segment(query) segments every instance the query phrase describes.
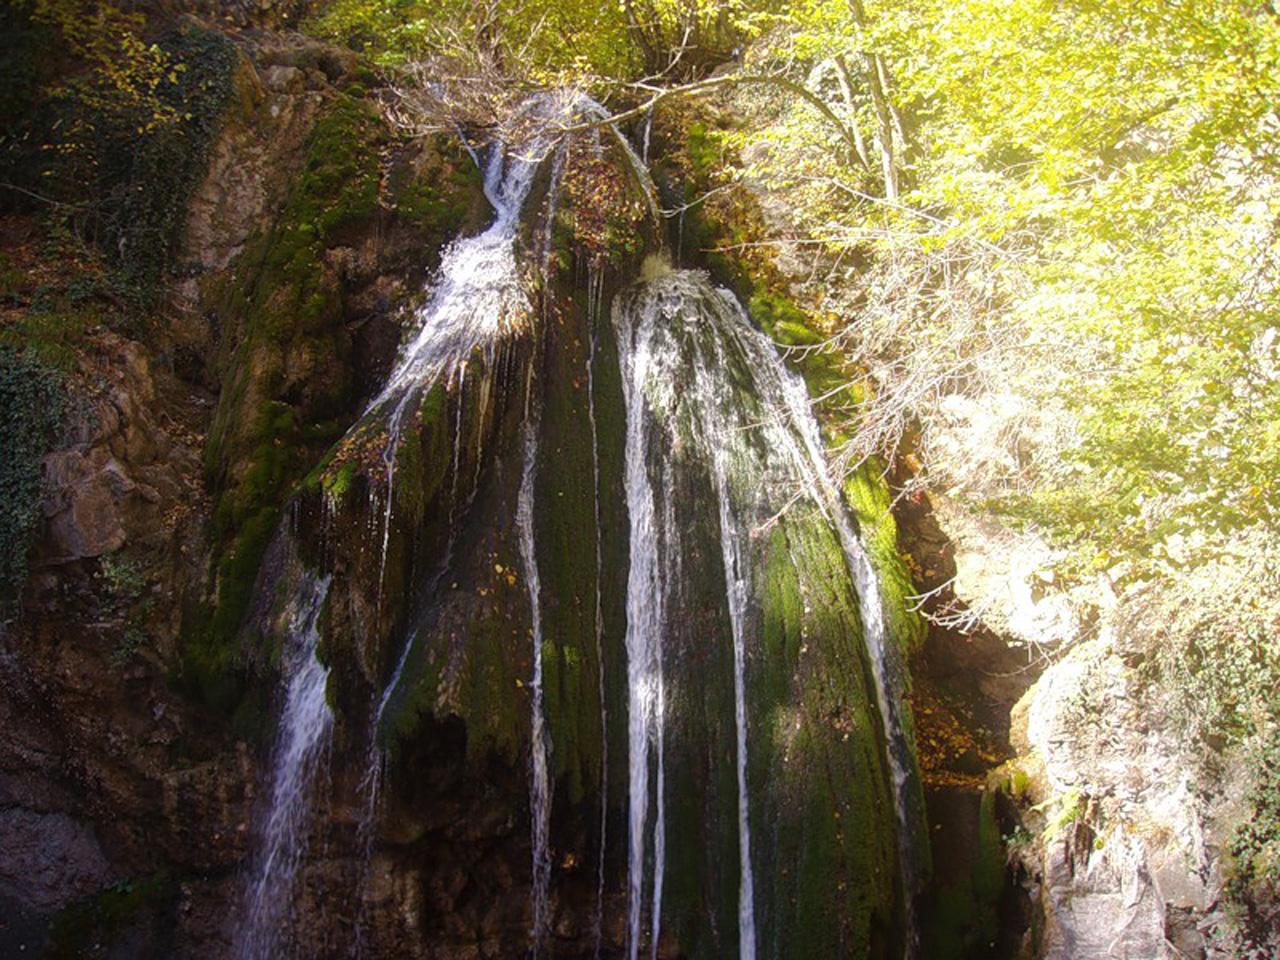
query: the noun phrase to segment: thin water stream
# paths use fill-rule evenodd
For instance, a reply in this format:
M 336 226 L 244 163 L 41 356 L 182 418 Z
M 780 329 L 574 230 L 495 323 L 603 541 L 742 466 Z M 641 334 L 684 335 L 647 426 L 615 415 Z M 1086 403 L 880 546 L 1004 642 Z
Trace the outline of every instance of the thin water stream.
M 536 553 L 534 504 L 538 451 L 536 416 L 528 416 L 524 429 L 524 458 L 517 510 L 517 523 L 521 560 L 531 616 L 532 670 L 531 674 L 530 803 L 532 850 L 532 899 L 531 956 L 537 960 L 549 926 L 549 890 L 551 865 L 549 845 L 551 792 L 548 768 L 549 745 L 546 731 L 543 688 L 543 634 L 541 604 L 541 584 Z
M 315 655 L 320 636 L 318 622 L 329 590 L 330 578 L 307 576 L 296 595 L 286 631 L 282 674 L 283 702 L 278 736 L 271 760 L 271 791 L 263 831 L 264 843 L 257 855 L 247 888 L 244 915 L 236 946 L 238 960 L 273 960 L 288 955 L 291 906 L 306 855 L 313 810 L 313 789 L 332 730 L 333 716 L 324 698 L 328 672 Z

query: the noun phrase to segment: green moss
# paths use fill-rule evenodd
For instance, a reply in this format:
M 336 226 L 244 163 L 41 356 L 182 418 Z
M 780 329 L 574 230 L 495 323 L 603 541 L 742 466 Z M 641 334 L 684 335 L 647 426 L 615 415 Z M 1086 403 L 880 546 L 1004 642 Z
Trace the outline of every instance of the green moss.
M 987 789 L 972 808 L 977 823 L 962 826 L 960 838 L 942 838 L 950 843 L 950 855 L 956 862 L 946 864 L 945 876 L 931 888 L 926 908 L 922 910 L 924 955 L 940 960 L 967 960 L 990 955 L 999 936 L 999 903 L 1005 883 L 1005 861 L 1004 848 L 995 813 L 996 791 Z
M 26 351 L 44 365 L 68 372 L 73 371 L 77 364 L 78 351 L 84 346 L 87 331 L 102 320 L 94 310 L 52 309 L 33 309 L 20 312 L 0 329 L 0 344 L 7 344 Z
M 865 464 L 848 479 L 844 487 L 846 499 L 854 513 L 861 536 L 875 568 L 890 635 L 898 642 L 905 656 L 915 652 L 923 643 L 927 633 L 927 625 L 920 614 L 911 610 L 911 599 L 917 592 L 906 563 L 899 549 L 897 524 L 892 512 L 892 498 L 879 461 L 873 459 Z
M 579 307 L 566 297 L 561 308 L 574 313 L 552 328 L 544 355 L 544 371 L 549 382 L 561 385 L 544 393 L 535 502 L 535 537 L 542 588 L 543 660 L 545 711 L 553 745 L 553 773 L 559 782 L 566 782 L 572 803 L 581 800 L 588 786 L 599 782 L 601 747 L 599 688 L 599 652 L 596 648 L 595 593 L 597 587 L 594 470 L 586 375 L 588 332 L 575 327 L 586 319 Z M 598 397 L 597 407 L 609 402 L 607 397 Z
M 448 155 L 433 153 L 418 171 L 398 170 L 394 172 L 389 185 L 397 215 L 426 236 L 443 237 L 455 234 L 471 215 L 476 197 L 482 195 L 481 173 L 467 156 L 458 156 L 456 151 Z
M 527 737 L 528 699 L 521 691 L 527 676 L 519 664 L 527 663 L 527 605 L 522 584 L 507 579 L 518 561 L 510 544 L 496 543 L 496 551 L 459 552 L 424 619 L 412 625 L 413 639 L 399 684 L 385 712 L 380 736 L 396 757 L 413 751 L 414 739 L 426 719 L 454 712 L 467 723 L 467 748 L 471 763 L 482 764 L 495 754 L 514 764 Z M 407 431 L 397 455 L 396 530 L 390 538 L 384 592 L 391 597 L 408 593 L 398 580 L 410 566 L 406 552 L 412 539 L 416 565 L 433 573 L 451 536 L 464 535 L 448 527 L 456 520 L 452 471 L 457 457 L 463 486 L 468 482 L 475 465 L 465 459 L 474 449 L 474 441 L 455 448 L 455 431 L 460 424 L 463 437 L 473 438 L 480 429 L 480 381 L 488 374 L 469 371 L 464 391 L 450 394 L 439 382 L 423 397 L 414 429 Z M 405 538 L 400 531 L 414 531 Z
M 0 343 L 0 433 L 4 446 L 4 456 L 0 458 L 0 613 L 4 613 L 16 601 L 26 579 L 30 539 L 40 516 L 43 457 L 53 444 L 62 421 L 65 398 L 62 376 L 32 353 Z
M 859 616 L 839 541 L 816 510 L 795 505 L 771 535 L 765 577 L 763 620 L 765 650 L 752 683 L 751 716 L 769 716 L 768 728 L 752 734 L 753 821 L 779 824 L 772 850 L 763 849 L 757 859 L 776 858 L 756 875 L 772 879 L 761 885 L 762 941 L 808 956 L 876 956 L 875 944 L 889 940 L 895 921 L 897 854 L 893 839 L 893 809 Z
M 371 108 L 362 101 L 348 95 L 339 95 L 318 119 L 309 142 L 307 157 L 285 212 L 285 242 L 279 249 L 282 261 L 289 259 L 289 238 L 300 239 L 308 235 L 317 240 L 328 240 L 339 230 L 373 214 L 376 210 L 378 186 L 377 146 L 383 135 L 381 124 Z
M 974 889 L 979 908 L 978 915 L 982 921 L 982 934 L 989 943 L 995 940 L 998 932 L 998 903 L 1003 891 L 1005 879 L 1005 855 L 1004 846 L 996 816 L 996 792 L 987 789 L 981 798 L 978 831 L 978 856 L 974 871 Z
M 146 879 L 122 881 L 91 898 L 61 911 L 51 923 L 49 936 L 43 956 L 47 960 L 72 960 L 89 955 L 103 944 L 109 944 L 124 927 L 146 911 L 165 908 L 177 895 L 176 885 L 167 875 L 159 874 Z
M 203 625 L 193 625 L 184 648 L 183 672 L 207 700 L 230 710 L 244 691 L 244 678 L 236 668 L 245 659 L 235 640 L 250 601 L 257 570 L 277 522 L 281 506 L 318 450 L 342 431 L 340 415 L 350 402 L 351 381 L 345 357 L 348 350 L 342 319 L 341 292 L 323 266 L 323 252 L 373 216 L 377 208 L 379 142 L 385 133 L 371 108 L 352 97 L 339 95 L 320 116 L 308 142 L 306 157 L 277 227 L 242 254 L 240 276 L 226 282 L 222 308 L 238 335 L 238 345 L 225 364 L 226 377 L 205 455 L 210 485 L 219 492 L 214 514 L 215 557 L 214 604 Z M 304 358 L 316 372 L 301 395 L 285 378 L 288 357 Z
M 663 648 L 665 701 L 668 706 L 664 726 L 667 859 L 664 912 L 686 956 L 698 958 L 733 956 L 738 954 L 737 908 L 739 877 L 734 671 L 732 632 L 726 605 L 723 568 L 720 562 L 718 511 L 710 478 L 699 463 L 672 464 L 671 483 L 655 489 L 659 517 L 666 509 L 663 500 L 672 499 L 683 558 L 705 557 L 705 563 L 684 563 L 675 584 Z M 749 783 L 758 784 L 754 771 L 764 754 L 750 753 Z M 749 700 L 748 716 L 761 717 L 767 713 Z M 752 805 L 752 823 L 762 823 L 759 807 Z M 761 734 L 753 728 L 747 736 L 754 745 Z M 758 889 L 763 914 L 769 897 Z
M 357 471 L 356 463 L 352 462 L 346 462 L 337 471 L 325 477 L 323 484 L 326 493 L 335 500 L 341 501 L 345 496 Z

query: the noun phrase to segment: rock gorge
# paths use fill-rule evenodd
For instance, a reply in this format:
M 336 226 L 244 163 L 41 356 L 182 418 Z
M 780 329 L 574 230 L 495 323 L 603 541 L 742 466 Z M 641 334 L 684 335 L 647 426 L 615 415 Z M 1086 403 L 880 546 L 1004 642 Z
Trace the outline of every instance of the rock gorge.
M 1167 773 L 1178 765 L 1168 734 L 1124 720 L 1145 705 L 1124 674 L 1124 651 L 1089 640 L 1039 678 L 1013 642 L 1088 631 L 1028 585 L 1027 541 L 1005 542 L 937 497 L 895 499 L 879 462 L 839 482 L 828 469 L 824 445 L 839 440 L 826 404 L 842 372 L 803 346 L 812 338 L 778 268 L 710 249 L 742 226 L 682 205 L 698 170 L 689 121 L 600 125 L 602 108 L 577 94 L 535 93 L 497 127 L 406 137 L 388 124 L 386 88 L 355 56 L 291 31 L 288 8 L 169 9 L 174 35 L 207 51 L 217 109 L 181 207 L 177 265 L 164 273 L 159 329 L 91 327 L 76 354 L 64 429 L 43 454 L 40 513 L 17 611 L 0 630 L 0 955 L 53 957 L 362 958 L 1213 957 L 1230 789 L 1205 801 Z M 922 618 L 920 598 L 951 585 L 981 621 L 965 637 Z M 17 266 L 36 227 L 28 215 L 4 215 L 0 240 Z M 1104 685 L 1114 696 L 1088 720 L 1075 707 Z M 760 196 L 737 213 L 751 226 L 775 215 Z

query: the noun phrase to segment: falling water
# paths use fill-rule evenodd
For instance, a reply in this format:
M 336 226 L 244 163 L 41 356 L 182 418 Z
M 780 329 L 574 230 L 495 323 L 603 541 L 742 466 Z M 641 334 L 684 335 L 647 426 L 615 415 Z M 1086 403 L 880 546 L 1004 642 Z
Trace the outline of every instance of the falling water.
M 646 282 L 615 304 L 627 406 L 627 489 L 632 527 L 632 567 L 628 598 L 628 655 L 638 661 L 629 672 L 632 700 L 631 757 L 630 938 L 634 948 L 639 936 L 649 749 L 658 726 L 653 717 L 661 688 L 661 665 L 643 669 L 661 647 L 664 570 L 658 549 L 661 532 L 675 520 L 655 524 L 652 489 L 644 461 L 651 429 L 669 430 L 668 442 L 700 445 L 699 459 L 710 464 L 718 505 L 728 610 L 733 636 L 738 830 L 740 863 L 739 910 L 739 958 L 755 958 L 756 940 L 747 765 L 749 744 L 746 709 L 746 609 L 751 586 L 750 540 L 784 508 L 775 495 L 791 490 L 816 505 L 838 533 L 862 614 L 865 642 L 884 726 L 886 754 L 893 782 L 907 910 L 913 888 L 910 747 L 902 724 L 896 689 L 896 649 L 887 637 L 875 573 L 837 486 L 828 475 L 819 432 L 802 379 L 786 368 L 769 338 L 755 328 L 732 294 L 712 287 L 702 273 L 676 270 Z M 732 359 L 749 372 L 760 412 L 743 405 L 731 375 Z M 682 349 L 693 351 L 694 383 L 677 370 Z M 769 452 L 764 461 L 744 441 L 752 434 L 761 435 L 759 449 Z
M 628 683 L 629 799 L 628 869 L 628 958 L 637 960 L 640 947 L 650 789 L 649 768 L 662 745 L 662 643 L 666 585 L 661 570 L 654 492 L 648 473 L 646 459 L 649 431 L 646 388 L 654 374 L 652 348 L 655 326 L 651 315 L 634 319 L 616 311 L 619 360 L 622 373 L 626 419 L 624 482 L 630 519 L 630 564 L 628 576 L 626 646 Z M 655 840 L 666 835 L 660 783 L 655 814 Z M 655 842 L 654 870 L 655 888 L 658 892 L 664 867 L 664 853 Z M 660 917 L 655 917 L 649 934 L 654 945 L 660 937 Z
M 772 342 L 751 323 L 740 303 L 727 290 L 717 290 L 739 346 L 754 371 L 758 396 L 781 420 L 767 426 L 775 446 L 785 451 L 803 479 L 807 496 L 819 506 L 837 531 L 855 589 L 884 735 L 885 753 L 892 781 L 907 937 L 906 956 L 911 959 L 918 951 L 913 895 L 918 886 L 916 871 L 916 826 L 912 813 L 912 797 L 916 794 L 911 744 L 902 721 L 899 694 L 901 671 L 897 646 L 887 634 L 877 574 L 837 485 L 831 479 L 824 456 L 821 435 L 803 379 L 785 366 Z
M 418 327 L 381 391 L 368 406 L 356 431 L 370 424 L 385 426 L 386 438 L 381 451 L 385 480 L 378 582 L 378 607 L 380 611 L 393 511 L 397 455 L 409 413 L 434 385 L 443 381 L 457 400 L 451 510 L 457 510 L 458 480 L 463 445 L 462 422 L 468 361 L 478 348 L 492 349 L 526 324 L 531 304 L 520 277 L 515 253 L 520 213 L 547 145 L 540 140 L 517 149 L 495 143 L 483 167 L 484 192 L 496 212 L 494 220 L 483 233 L 455 241 L 443 254 L 433 290 L 418 314 Z M 401 648 L 394 667 L 371 712 L 365 768 L 361 783 L 364 807 L 357 831 L 366 873 L 371 865 L 385 759 L 378 732 L 412 654 L 414 635 L 409 635 Z M 363 906 L 356 923 L 356 956 L 363 956 L 366 920 Z M 489 377 L 481 377 L 481 417 Z M 482 443 L 482 429 L 477 428 L 477 444 Z
M 247 891 L 245 920 L 239 932 L 236 954 L 240 960 L 275 960 L 287 950 L 286 935 L 295 885 L 306 852 L 312 809 L 311 792 L 332 729 L 333 717 L 324 697 L 329 670 L 316 659 L 319 617 L 329 589 L 330 578 L 307 577 L 296 599 L 284 645 L 284 700 L 278 739 L 273 753 L 270 805 L 262 830 L 263 846 L 257 858 Z
M 877 574 L 836 484 L 832 481 L 824 459 L 820 429 L 814 417 L 805 384 L 798 375 L 787 369 L 768 340 L 749 326 L 742 308 L 725 290 L 720 293 L 743 315 L 744 327 L 756 335 L 753 352 L 758 358 L 759 368 L 770 385 L 767 391 L 778 400 L 803 442 L 803 451 L 794 452 L 804 467 L 811 497 L 824 506 L 838 533 L 857 596 L 884 735 L 886 757 L 892 779 L 906 935 L 905 958 L 912 960 L 920 949 L 913 896 L 921 884 L 917 875 L 917 827 L 912 805 L 917 788 L 912 745 L 903 724 L 900 701 L 902 669 L 898 648 L 887 633 Z
M 756 948 L 753 875 L 750 852 L 749 797 L 747 781 L 747 729 L 745 691 L 745 624 L 748 586 L 746 570 L 745 543 L 749 533 L 735 516 L 731 499 L 727 445 L 714 442 L 712 453 L 721 531 L 721 541 L 728 607 L 733 637 L 737 795 L 740 879 L 739 888 L 739 957 L 743 960 L 755 960 Z M 705 426 L 708 434 L 721 435 L 726 432 L 724 425 L 712 419 Z M 705 402 L 701 408 L 709 419 L 715 416 L 715 406 Z M 704 371 L 700 370 L 700 386 L 705 385 Z
M 480 345 L 492 345 L 520 328 L 529 314 L 530 302 L 519 277 L 515 249 L 521 211 L 546 145 L 538 142 L 520 150 L 508 150 L 499 144 L 493 147 L 484 172 L 484 193 L 495 209 L 495 221 L 482 233 L 456 241 L 444 252 L 433 292 L 419 313 L 417 333 L 405 349 L 382 390 L 368 406 L 363 421 L 379 418 L 385 422 L 387 439 L 382 452 L 386 481 L 386 498 L 378 592 L 384 575 L 392 511 L 396 459 L 408 411 L 439 379 L 452 377 Z
M 653 279 L 613 312 L 626 417 L 624 482 L 631 527 L 626 602 L 628 717 L 627 957 L 637 960 L 645 943 L 656 960 L 661 936 L 667 838 L 664 645 L 669 595 L 680 557 L 670 457 L 651 477 L 653 450 L 672 440 L 661 417 L 677 409 L 692 411 L 689 429 L 713 475 L 733 649 L 738 851 L 738 957 L 755 960 L 757 948 L 748 774 L 749 601 L 753 585 L 752 537 L 779 505 L 769 499 L 785 480 L 816 504 L 838 532 L 857 595 L 894 784 L 903 872 L 911 870 L 910 754 L 897 699 L 897 650 L 886 634 L 875 573 L 836 484 L 829 477 L 804 383 L 785 367 L 769 339 L 752 326 L 740 303 L 696 273 L 684 270 Z M 467 361 L 481 346 L 493 347 L 526 327 L 531 308 L 515 258 L 521 211 L 540 162 L 554 143 L 548 136 L 514 149 L 492 146 L 484 168 L 484 192 L 495 208 L 495 220 L 482 234 L 457 241 L 445 252 L 434 288 L 391 375 L 355 429 L 385 428 L 379 603 L 393 517 L 393 487 L 401 435 L 427 390 L 444 381 L 459 404 L 454 453 L 454 505 L 461 461 L 462 390 Z M 287 685 L 264 845 L 248 896 L 248 922 L 237 946 L 240 960 L 278 957 L 289 903 L 306 848 L 312 784 L 333 721 L 323 699 L 327 672 L 315 658 L 316 624 L 330 581 L 309 581 L 291 623 L 286 665 Z M 539 449 L 536 417 L 525 417 L 523 472 L 515 518 L 532 622 L 531 730 L 532 950 L 537 957 L 550 926 L 550 749 L 544 711 L 541 601 L 532 512 Z M 608 766 L 601 586 L 600 479 L 594 384 L 600 276 L 588 281 L 592 338 L 587 373 L 595 497 L 596 559 L 595 629 L 598 654 L 602 747 L 596 945 L 599 956 L 604 905 Z M 384 756 L 376 735 L 410 658 L 415 636 L 410 633 L 372 710 L 360 838 L 370 862 Z M 737 401 L 728 376 L 727 351 L 746 359 L 764 419 L 752 420 Z M 762 480 L 740 471 L 738 436 L 765 430 L 765 449 L 777 452 Z M 680 348 L 695 350 L 694 384 L 676 375 Z M 643 183 L 649 174 L 624 139 L 623 145 Z
M 484 192 L 495 210 L 495 219 L 483 233 L 456 241 L 444 252 L 433 291 L 418 315 L 418 328 L 379 394 L 370 402 L 361 423 L 384 421 L 387 437 L 382 452 L 386 483 L 379 579 L 379 597 L 385 569 L 393 506 L 393 486 L 397 456 L 408 411 L 434 384 L 445 380 L 458 398 L 459 436 L 455 438 L 455 459 L 461 449 L 462 392 L 468 358 L 481 346 L 494 346 L 526 323 L 531 306 L 517 268 L 516 249 L 520 212 L 549 143 L 542 139 L 516 148 L 494 144 L 484 167 Z M 374 711 L 369 761 L 363 782 L 367 808 L 361 833 L 367 833 L 376 814 L 382 757 L 375 735 L 408 661 L 413 643 L 406 642 Z
M 551 863 L 549 849 L 550 792 L 548 769 L 548 747 L 544 716 L 542 647 L 543 641 L 539 576 L 534 530 L 534 493 L 538 452 L 536 419 L 527 419 L 524 431 L 524 464 L 517 509 L 520 553 L 529 600 L 532 626 L 531 731 L 531 760 L 530 793 L 532 844 L 532 924 L 531 933 L 532 955 L 536 960 L 548 927 L 549 912 L 548 899 Z

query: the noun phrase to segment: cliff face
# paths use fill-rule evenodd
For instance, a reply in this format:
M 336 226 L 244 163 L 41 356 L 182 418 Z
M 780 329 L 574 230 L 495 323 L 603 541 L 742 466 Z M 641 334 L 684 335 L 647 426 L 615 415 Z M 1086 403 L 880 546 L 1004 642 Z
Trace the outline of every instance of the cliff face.
M 389 367 L 400 337 L 396 310 L 420 290 L 444 240 L 484 206 L 461 149 L 393 143 L 346 59 L 293 34 L 236 35 L 233 57 L 216 65 L 228 91 L 206 154 L 207 167 L 184 204 L 180 260 L 170 270 L 153 317 L 102 293 L 68 307 L 73 319 L 50 318 L 40 292 L 59 287 L 78 265 L 50 261 L 44 231 L 30 215 L 5 216 L 6 329 L 30 338 L 67 398 L 60 433 L 43 463 L 43 496 L 20 605 L 0 628 L 4 736 L 0 751 L 0 953 L 66 956 L 225 956 L 227 911 L 239 900 L 262 749 L 270 727 L 274 667 L 236 639 L 264 547 L 287 492 Z M 179 21 L 179 29 L 207 36 L 199 22 Z
M 671 674 L 667 893 L 653 892 L 655 847 L 638 864 L 628 853 L 628 558 L 631 534 L 623 451 L 628 418 L 615 329 L 606 308 L 664 242 L 620 146 L 588 144 L 537 174 L 517 248 L 536 307 L 500 345 L 465 356 L 457 374 L 414 396 L 391 470 L 381 454 L 390 423 L 360 416 L 389 376 L 404 330 L 451 238 L 477 234 L 492 215 L 475 166 L 455 137 L 404 142 L 383 121 L 373 78 L 349 57 L 287 33 L 253 30 L 213 40 L 221 107 L 190 191 L 161 297 L 145 320 L 104 293 L 53 362 L 69 402 L 60 435 L 43 461 L 42 506 L 18 613 L 0 629 L 0 723 L 0 951 L 55 956 L 224 957 L 243 950 L 246 890 L 271 793 L 298 596 L 315 571 L 327 571 L 324 601 L 315 613 L 331 724 L 305 837 L 311 841 L 282 923 L 304 956 L 347 956 L 357 941 L 372 955 L 515 956 L 527 947 L 537 878 L 531 879 L 531 674 L 538 659 L 549 771 L 545 944 L 558 957 L 618 953 L 627 941 L 630 870 L 646 877 L 644 929 L 660 930 L 658 956 L 720 956 L 741 938 L 738 792 L 752 791 L 744 816 L 758 819 L 760 937 L 850 956 L 889 956 L 904 939 L 903 863 L 872 662 L 839 540 L 817 511 L 790 518 L 740 560 L 755 571 L 741 626 L 731 624 L 714 474 L 673 427 L 674 459 L 655 475 L 684 551 L 670 571 Z M 5 256 L 28 277 L 16 283 L 4 319 L 18 328 L 43 318 L 35 285 L 48 249 L 33 217 L 4 219 Z M 736 781 L 732 629 L 742 632 L 752 759 Z M 768 458 L 757 450 L 736 467 L 725 510 L 744 510 L 767 482 Z M 880 569 L 901 579 L 891 534 L 872 551 Z M 744 410 L 755 402 L 749 366 L 729 374 Z M 887 516 L 874 495 L 854 507 L 869 532 Z M 537 474 L 527 471 L 530 403 L 536 406 Z M 538 563 L 541 609 L 530 611 L 530 555 Z M 527 483 L 534 518 L 526 531 L 518 522 Z M 183 36 L 209 34 L 199 21 L 184 19 Z

